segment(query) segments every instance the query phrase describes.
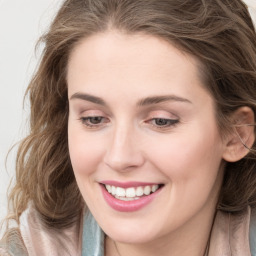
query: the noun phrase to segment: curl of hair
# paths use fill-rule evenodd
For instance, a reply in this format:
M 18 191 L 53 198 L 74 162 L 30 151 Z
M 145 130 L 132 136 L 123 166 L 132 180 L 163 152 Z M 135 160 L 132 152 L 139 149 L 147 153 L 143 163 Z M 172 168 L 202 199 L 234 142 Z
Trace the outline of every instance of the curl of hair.
M 200 0 L 196 1 L 186 0 L 66 0 L 55 18 L 49 30 L 41 39 L 45 46 L 39 67 L 28 88 L 27 94 L 29 95 L 31 104 L 30 135 L 22 141 L 19 148 L 16 165 L 16 183 L 9 196 L 10 202 L 13 206 L 14 214 L 10 217 L 18 221 L 20 215 L 25 209 L 29 201 L 33 202 L 36 209 L 40 214 L 46 225 L 56 228 L 67 227 L 76 221 L 84 204 L 75 180 L 69 156 L 67 133 L 68 113 L 68 102 L 66 77 L 68 60 L 71 52 L 81 39 L 113 29 L 128 34 L 142 33 L 162 38 L 184 51 L 196 57 L 200 63 L 200 73 L 206 87 L 213 97 L 216 103 L 216 118 L 221 130 L 227 130 L 231 125 L 228 117 L 235 110 L 241 106 L 250 106 L 256 115 L 256 33 L 246 7 L 241 0 Z M 256 206 L 256 158 L 255 154 L 256 144 L 254 144 L 249 154 L 243 159 L 235 163 L 227 163 L 218 207 L 222 210 L 237 213 L 243 210 L 247 205 Z

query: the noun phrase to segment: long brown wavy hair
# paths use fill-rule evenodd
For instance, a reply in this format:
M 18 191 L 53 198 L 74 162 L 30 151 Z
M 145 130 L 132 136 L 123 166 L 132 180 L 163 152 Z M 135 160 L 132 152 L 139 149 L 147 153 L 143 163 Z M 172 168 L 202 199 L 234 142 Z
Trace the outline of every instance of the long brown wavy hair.
M 112 29 L 131 34 L 142 33 L 162 38 L 184 51 L 197 58 L 201 64 L 201 73 L 204 79 L 204 84 L 215 100 L 216 106 L 216 118 L 222 132 L 231 125 L 228 121 L 228 116 L 240 106 L 249 106 L 256 113 L 256 35 L 254 27 L 245 4 L 240 0 L 79 0 L 66 0 L 60 9 L 46 34 L 41 38 L 44 48 L 40 64 L 27 90 L 31 105 L 30 133 L 20 144 L 17 156 L 16 167 L 16 183 L 9 195 L 10 212 L 9 219 L 15 219 L 19 224 L 19 217 L 31 201 L 41 217 L 45 225 L 60 229 L 67 227 L 76 221 L 85 203 L 83 201 L 76 183 L 69 157 L 67 127 L 69 111 L 68 104 L 66 74 L 70 53 L 81 39 L 88 37 L 94 34 Z M 250 153 L 240 161 L 226 164 L 225 174 L 219 201 L 218 208 L 224 211 L 239 213 L 249 205 L 256 207 L 256 160 L 254 143 Z

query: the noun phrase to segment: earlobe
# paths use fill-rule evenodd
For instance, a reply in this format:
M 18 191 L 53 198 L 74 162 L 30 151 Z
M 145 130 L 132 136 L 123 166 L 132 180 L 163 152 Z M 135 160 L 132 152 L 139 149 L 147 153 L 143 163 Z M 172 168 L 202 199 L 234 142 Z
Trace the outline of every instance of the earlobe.
M 253 145 L 255 141 L 255 120 L 254 113 L 252 109 L 248 107 L 241 107 L 232 114 L 231 118 L 232 126 L 232 130 L 227 137 L 225 144 L 225 149 L 223 155 L 223 159 L 229 162 L 234 162 L 238 161 L 247 155 L 250 149 Z

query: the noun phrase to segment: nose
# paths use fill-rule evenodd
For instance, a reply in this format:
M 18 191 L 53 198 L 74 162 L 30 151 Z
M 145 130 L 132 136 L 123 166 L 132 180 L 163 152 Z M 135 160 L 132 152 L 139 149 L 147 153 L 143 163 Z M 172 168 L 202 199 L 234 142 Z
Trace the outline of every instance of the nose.
M 132 170 L 139 167 L 143 165 L 144 161 L 144 157 L 140 148 L 138 136 L 137 137 L 135 131 L 128 127 L 118 127 L 113 133 L 111 137 L 110 135 L 108 147 L 106 150 L 106 153 L 104 159 L 105 164 L 114 170 L 121 172 L 125 172 L 129 170 Z

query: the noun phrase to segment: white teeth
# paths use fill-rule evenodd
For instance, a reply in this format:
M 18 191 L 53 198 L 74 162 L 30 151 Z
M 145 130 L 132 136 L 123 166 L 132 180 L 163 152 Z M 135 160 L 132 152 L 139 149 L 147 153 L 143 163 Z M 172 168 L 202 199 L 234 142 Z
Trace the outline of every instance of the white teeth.
M 130 201 L 137 200 L 140 198 L 138 197 L 130 198 L 126 197 L 122 197 L 114 196 L 118 199 L 124 201 Z
M 146 186 L 145 188 L 144 186 L 144 193 L 145 195 L 149 195 L 151 191 L 151 190 L 150 186 Z
M 153 185 L 152 188 L 152 192 L 155 192 L 159 187 L 159 185 Z
M 136 190 L 136 196 L 142 196 L 144 193 L 144 191 L 142 187 L 137 187 Z
M 136 194 L 135 189 L 136 188 L 127 188 L 126 191 L 126 197 L 132 198 L 135 197 Z
M 111 189 L 112 196 L 113 195 L 117 194 L 116 193 L 116 187 L 112 186 Z
M 126 188 L 117 187 L 109 185 L 105 185 L 106 188 L 108 192 L 117 198 L 121 200 L 127 201 L 139 199 L 139 197 L 140 197 L 144 195 L 149 195 L 150 193 L 154 193 L 159 187 L 159 185 L 151 185 L 153 186 L 148 185 L 144 187 L 140 186 L 136 188 L 134 187 Z
M 124 188 L 118 187 L 116 187 L 116 191 L 115 192 L 117 196 L 121 197 L 125 197 L 127 192 L 126 192 Z
M 110 185 L 106 185 L 106 188 L 110 194 L 112 191 L 112 189 Z

